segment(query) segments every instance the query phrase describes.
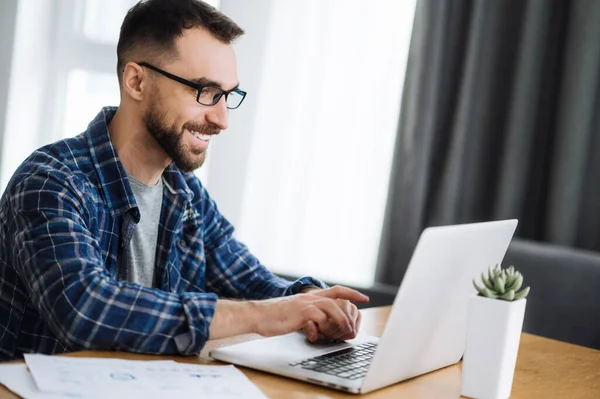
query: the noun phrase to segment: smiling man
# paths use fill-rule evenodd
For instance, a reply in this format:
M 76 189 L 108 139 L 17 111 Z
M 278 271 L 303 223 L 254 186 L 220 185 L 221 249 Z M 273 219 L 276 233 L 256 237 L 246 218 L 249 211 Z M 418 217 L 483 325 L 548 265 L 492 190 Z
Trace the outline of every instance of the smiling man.
M 193 0 L 148 0 L 133 6 L 123 22 L 117 50 L 121 101 L 118 108 L 104 107 L 83 134 L 42 147 L 25 160 L 12 177 L 0 203 L 0 360 L 20 358 L 27 352 L 56 353 L 85 349 L 127 350 L 132 352 L 197 354 L 208 339 L 254 332 L 270 337 L 303 328 L 311 342 L 321 335 L 331 339 L 347 339 L 355 337 L 360 324 L 360 313 L 351 301 L 366 302 L 366 296 L 345 287 L 329 288 L 315 278 L 305 277 L 291 283 L 272 274 L 234 237 L 232 228 L 193 172 L 203 164 L 212 137 L 228 128 L 228 111 L 241 105 L 246 94 L 239 86 L 235 53 L 231 43 L 244 32 L 227 17 L 204 3 Z

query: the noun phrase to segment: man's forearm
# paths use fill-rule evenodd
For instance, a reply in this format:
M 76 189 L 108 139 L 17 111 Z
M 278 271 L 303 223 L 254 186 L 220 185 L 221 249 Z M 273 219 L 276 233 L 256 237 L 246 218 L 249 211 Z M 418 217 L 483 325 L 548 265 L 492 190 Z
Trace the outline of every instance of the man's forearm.
M 257 305 L 256 301 L 246 301 L 218 300 L 216 305 L 214 314 L 209 329 L 210 339 L 219 339 L 242 334 L 253 333 L 257 331 L 258 316 Z

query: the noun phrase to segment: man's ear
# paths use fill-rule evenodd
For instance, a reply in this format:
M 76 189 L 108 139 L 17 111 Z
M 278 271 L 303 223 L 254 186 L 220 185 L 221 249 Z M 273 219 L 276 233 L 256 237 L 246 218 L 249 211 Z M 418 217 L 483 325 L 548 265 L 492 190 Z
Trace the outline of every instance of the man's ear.
M 145 88 L 148 87 L 148 81 L 149 77 L 144 68 L 134 62 L 130 62 L 125 65 L 122 76 L 122 84 L 124 92 L 128 94 L 133 100 L 141 101 L 145 94 Z

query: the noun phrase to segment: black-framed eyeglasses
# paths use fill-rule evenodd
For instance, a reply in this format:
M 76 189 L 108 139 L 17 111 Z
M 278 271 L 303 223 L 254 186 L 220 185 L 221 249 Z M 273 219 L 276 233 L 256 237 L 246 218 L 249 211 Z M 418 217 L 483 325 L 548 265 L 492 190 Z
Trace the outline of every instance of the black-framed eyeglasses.
M 190 81 L 165 71 L 146 62 L 138 62 L 138 65 L 148 68 L 163 75 L 164 76 L 177 82 L 197 90 L 197 96 L 196 100 L 199 104 L 207 106 L 212 106 L 218 103 L 224 94 L 228 110 L 229 109 L 235 109 L 239 107 L 243 101 L 247 93 L 244 91 L 237 88 L 227 91 L 224 90 L 217 85 L 211 84 L 202 84 Z

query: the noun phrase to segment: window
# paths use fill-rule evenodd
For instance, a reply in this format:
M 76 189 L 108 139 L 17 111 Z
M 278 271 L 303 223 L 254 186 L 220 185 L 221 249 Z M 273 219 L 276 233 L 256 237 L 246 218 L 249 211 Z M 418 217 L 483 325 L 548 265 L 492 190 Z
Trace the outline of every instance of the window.
M 257 39 L 242 39 L 238 45 L 240 75 L 249 63 L 255 62 L 256 54 L 262 54 L 260 66 L 254 68 L 255 75 L 241 78 L 245 88 L 251 79 L 257 81 L 255 90 L 249 93 L 249 106 L 254 106 L 252 117 L 231 122 L 229 135 L 251 137 L 248 149 L 249 157 L 242 179 L 218 179 L 219 187 L 210 187 L 218 195 L 222 185 L 244 183 L 240 195 L 220 195 L 216 203 L 228 204 L 232 196 L 240 207 L 238 214 L 227 207 L 221 207 L 226 216 L 232 215 L 238 236 L 273 271 L 295 276 L 309 274 L 331 281 L 369 287 L 373 282 L 386 201 L 405 69 L 415 6 L 414 1 L 391 1 L 371 2 L 356 0 L 272 2 L 267 18 L 262 49 L 244 47 L 248 45 L 256 46 Z M 260 27 L 253 27 L 253 10 L 238 10 L 235 20 L 248 30 L 248 35 L 260 33 Z M 228 166 L 215 157 L 211 164 L 215 171 Z
M 74 132 L 80 132 L 84 130 L 87 125 L 96 115 L 101 108 L 106 105 L 118 105 L 119 101 L 119 92 L 118 83 L 114 73 L 109 73 L 89 71 L 78 69 L 72 69 L 68 74 L 66 89 L 66 96 L 63 127 L 60 131 L 63 138 L 72 136 Z
M 135 4 L 137 0 L 20 0 L 18 8 L 15 49 L 12 62 L 8 109 L 1 165 L 0 192 L 4 189 L 18 165 L 35 149 L 50 142 L 80 134 L 104 105 L 119 105 L 119 90 L 116 72 L 116 49 L 121 23 L 129 8 Z M 205 177 L 209 158 L 198 174 Z M 212 0 L 206 2 L 217 7 L 221 0 Z

